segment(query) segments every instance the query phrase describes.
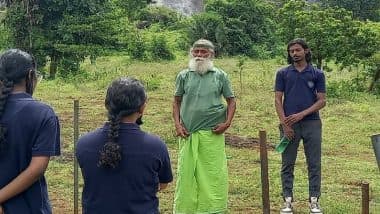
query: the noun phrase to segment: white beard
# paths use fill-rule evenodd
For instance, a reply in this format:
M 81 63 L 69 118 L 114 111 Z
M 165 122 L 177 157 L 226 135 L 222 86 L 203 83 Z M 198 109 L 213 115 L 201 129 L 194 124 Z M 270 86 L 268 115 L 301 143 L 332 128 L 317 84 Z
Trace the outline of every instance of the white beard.
M 202 75 L 206 73 L 213 68 L 213 62 L 210 58 L 192 57 L 189 62 L 189 66 L 190 70 L 197 72 L 198 74 Z

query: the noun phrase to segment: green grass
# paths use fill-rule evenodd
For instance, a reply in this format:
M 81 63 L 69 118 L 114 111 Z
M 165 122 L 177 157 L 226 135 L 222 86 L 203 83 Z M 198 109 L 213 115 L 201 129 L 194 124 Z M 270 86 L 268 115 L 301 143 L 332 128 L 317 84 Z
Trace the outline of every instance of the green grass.
M 107 85 L 115 78 L 122 76 L 133 76 L 145 82 L 149 97 L 143 129 L 159 135 L 167 142 L 172 160 L 174 174 L 176 169 L 177 149 L 171 113 L 175 77 L 178 71 L 187 66 L 187 58 L 180 58 L 175 61 L 156 63 L 131 61 L 128 57 L 117 56 L 98 59 L 94 65 L 85 60 L 82 67 L 86 74 L 64 81 L 59 79 L 52 81 L 43 80 L 38 87 L 35 97 L 53 106 L 61 120 L 63 153 L 60 157 L 54 158 L 47 171 L 50 195 L 55 213 L 73 213 L 73 99 L 80 99 L 80 133 L 84 133 L 101 125 L 105 120 L 104 98 Z M 354 97 L 345 99 L 328 97 L 327 105 L 321 112 L 323 124 L 322 189 L 321 203 L 326 213 L 341 214 L 361 213 L 361 193 L 360 182 L 364 180 L 370 182 L 372 213 L 380 212 L 380 175 L 373 152 L 370 139 L 371 135 L 380 132 L 380 100 L 372 95 L 360 93 Z M 224 58 L 216 60 L 215 64 L 225 70 L 230 76 L 237 98 L 237 110 L 233 124 L 228 133 L 243 137 L 258 137 L 259 130 L 266 130 L 268 141 L 275 144 L 278 140 L 278 119 L 275 113 L 273 86 L 276 70 L 284 65 L 282 60 L 275 59 L 264 61 L 247 60 L 242 71 L 242 83 L 239 79 L 238 58 Z M 260 154 L 258 149 L 238 148 L 227 146 L 229 173 L 229 213 L 262 213 L 261 190 Z M 294 189 L 297 213 L 307 213 L 307 201 L 308 193 L 307 172 L 303 150 L 301 145 L 296 165 Z M 280 155 L 270 149 L 268 153 L 271 212 L 277 213 L 281 204 Z M 171 213 L 175 182 L 166 191 L 159 193 L 161 213 Z M 326 73 L 327 81 L 351 78 L 352 74 L 345 71 L 340 73 L 334 72 Z

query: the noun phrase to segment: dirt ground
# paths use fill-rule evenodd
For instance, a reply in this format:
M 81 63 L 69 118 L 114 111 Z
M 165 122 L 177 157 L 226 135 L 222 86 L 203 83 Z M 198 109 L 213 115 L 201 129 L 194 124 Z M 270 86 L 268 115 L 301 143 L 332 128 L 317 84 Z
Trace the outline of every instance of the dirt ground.
M 251 137 L 245 137 L 241 136 L 233 135 L 229 133 L 225 133 L 226 140 L 226 144 L 233 147 L 240 148 L 252 148 L 259 149 L 260 147 L 260 143 L 259 139 Z M 275 144 L 271 142 L 267 142 L 267 148 L 268 150 L 272 150 L 275 148 Z

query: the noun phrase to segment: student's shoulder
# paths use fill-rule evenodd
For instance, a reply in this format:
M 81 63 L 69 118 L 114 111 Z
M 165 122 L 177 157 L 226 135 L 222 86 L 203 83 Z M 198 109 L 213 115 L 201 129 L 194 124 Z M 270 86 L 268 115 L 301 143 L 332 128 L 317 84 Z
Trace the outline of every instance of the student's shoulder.
M 317 67 L 313 65 L 311 65 L 311 67 L 314 73 L 315 72 L 317 74 L 323 74 L 324 73 L 322 69 L 320 69 Z
M 49 117 L 55 117 L 56 115 L 55 111 L 54 111 L 53 107 L 52 107 L 48 104 L 44 102 L 33 99 L 28 100 L 25 102 L 28 102 L 26 110 L 32 113 L 33 112 L 37 112 L 44 113 Z
M 78 145 L 84 145 L 92 142 L 102 137 L 103 133 L 103 128 L 97 128 L 97 129 L 90 131 L 80 136 L 78 140 Z
M 166 145 L 164 141 L 158 136 L 154 134 L 149 133 L 145 133 L 145 142 L 146 142 L 152 146 L 157 147 L 165 147 L 166 149 Z
M 287 66 L 280 67 L 277 71 L 278 74 L 283 74 L 290 70 L 292 66 L 291 65 L 287 65 Z

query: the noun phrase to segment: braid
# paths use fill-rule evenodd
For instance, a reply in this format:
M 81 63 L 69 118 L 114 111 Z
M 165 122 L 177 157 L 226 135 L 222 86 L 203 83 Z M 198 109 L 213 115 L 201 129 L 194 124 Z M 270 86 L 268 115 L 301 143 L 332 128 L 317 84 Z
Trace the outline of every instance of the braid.
M 0 55 L 0 118 L 2 118 L 5 110 L 7 100 L 15 85 L 20 85 L 26 78 L 29 74 L 30 71 L 36 70 L 36 65 L 33 57 L 29 54 L 19 49 L 9 49 Z M 6 135 L 7 129 L 4 124 L 0 124 L 0 152 L 5 150 L 6 144 Z
M 120 79 L 113 81 L 107 90 L 105 101 L 105 106 L 108 112 L 109 124 L 110 122 L 107 142 L 103 146 L 100 151 L 100 155 L 98 163 L 98 167 L 111 168 L 116 168 L 121 160 L 122 158 L 122 153 L 121 146 L 117 143 L 119 135 L 119 127 L 122 119 L 135 113 L 143 106 L 146 100 L 146 94 L 143 86 L 137 79 L 131 78 L 120 78 Z
M 6 79 L 4 79 L 0 82 L 2 83 L 0 86 L 0 118 L 1 118 L 4 112 L 5 107 L 7 100 L 8 97 L 13 88 L 13 82 Z M 6 143 L 6 139 L 5 137 L 7 130 L 7 128 L 3 125 L 5 124 L 0 124 L 0 152 L 4 151 Z
M 106 143 L 100 151 L 100 156 L 98 164 L 98 167 L 111 168 L 116 168 L 118 165 L 122 157 L 120 145 L 118 144 L 117 143 L 118 133 L 119 135 L 120 116 L 115 117 L 111 115 L 109 117 L 110 124 L 107 142 Z

